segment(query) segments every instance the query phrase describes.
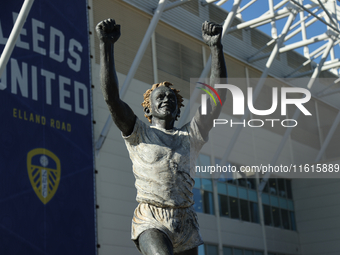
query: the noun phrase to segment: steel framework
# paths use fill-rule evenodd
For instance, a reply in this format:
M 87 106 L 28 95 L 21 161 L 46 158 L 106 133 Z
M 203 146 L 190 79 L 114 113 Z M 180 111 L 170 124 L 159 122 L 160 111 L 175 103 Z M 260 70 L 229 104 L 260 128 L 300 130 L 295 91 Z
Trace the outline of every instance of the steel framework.
M 233 31 L 258 27 L 267 24 L 271 24 L 271 35 L 272 39 L 254 54 L 250 55 L 247 59 L 249 64 L 262 59 L 267 59 L 261 78 L 255 88 L 253 96 L 254 103 L 259 95 L 272 66 L 273 61 L 278 54 L 297 49 L 303 47 L 303 55 L 308 60 L 284 77 L 293 78 L 307 76 L 309 80 L 305 87 L 311 89 L 315 81 L 319 76 L 321 72 L 327 70 L 339 77 L 340 60 L 336 56 L 336 51 L 340 41 L 339 35 L 340 31 L 339 27 L 340 9 L 335 0 L 281 0 L 274 6 L 274 0 L 268 0 L 268 8 L 260 14 L 255 18 L 247 21 L 243 20 L 238 25 L 231 27 L 235 16 L 242 17 L 242 13 L 254 6 L 257 0 L 248 0 L 241 6 L 242 0 L 234 0 L 231 9 L 226 9 L 229 13 L 223 25 L 223 36 Z M 150 39 L 154 45 L 154 32 L 163 12 L 174 9 L 191 1 L 189 0 L 179 0 L 170 3 L 166 0 L 160 0 L 154 10 L 152 19 L 119 94 L 123 97 L 129 86 L 136 72 Z M 7 63 L 34 0 L 25 0 L 17 20 L 0 58 L 0 77 Z M 316 162 L 320 160 L 340 120 L 340 111 L 339 111 L 317 156 Z M 224 154 L 221 165 L 226 164 L 242 130 L 242 126 L 238 126 Z M 109 116 L 99 138 L 96 142 L 95 149 L 98 155 L 113 122 L 111 116 Z M 270 163 L 274 165 L 279 157 L 284 146 L 290 135 L 292 129 L 288 127 Z M 327 87 L 313 96 L 321 97 L 340 92 L 340 89 L 330 90 L 340 81 L 338 77 Z M 228 0 L 206 0 L 200 1 L 203 6 L 214 4 L 223 8 Z M 319 24 L 317 29 L 321 32 L 319 35 L 308 38 L 306 29 Z M 178 125 L 183 125 L 189 114 L 190 106 L 186 106 Z M 258 185 L 259 201 L 261 197 L 260 195 L 268 179 L 270 174 L 263 177 L 262 183 Z M 206 78 L 211 64 L 211 58 L 209 58 L 200 77 Z M 303 67 L 312 63 L 313 70 L 301 73 L 297 73 Z M 278 20 L 285 20 L 285 25 L 278 36 Z M 285 45 L 286 41 L 300 34 L 302 39 L 298 39 L 293 43 Z M 199 95 L 199 91 L 195 89 L 195 93 L 191 97 L 191 106 Z M 311 45 L 318 42 L 324 42 L 322 46 L 312 50 Z M 263 50 L 271 46 L 275 44 L 271 53 L 263 54 Z M 242 118 L 243 121 L 250 115 L 248 110 Z M 296 111 L 293 118 L 297 119 L 300 112 Z M 323 31 L 320 31 L 320 24 L 323 25 Z M 266 244 L 264 239 L 265 255 L 266 253 Z M 153 79 L 157 81 L 157 73 Z M 156 49 L 152 46 L 154 54 Z
M 267 24 L 271 23 L 271 33 L 272 39 L 254 54 L 248 57 L 248 62 L 251 63 L 266 58 L 267 61 L 260 80 L 256 86 L 253 96 L 253 102 L 255 102 L 261 91 L 265 80 L 269 73 L 273 62 L 278 54 L 297 49 L 303 47 L 303 53 L 307 60 L 300 66 L 286 75 L 286 78 L 292 78 L 302 76 L 310 77 L 309 81 L 306 85 L 306 88 L 311 89 L 315 81 L 319 76 L 322 71 L 328 70 L 339 76 L 340 59 L 335 58 L 335 48 L 339 43 L 339 7 L 334 0 L 313 0 L 309 1 L 299 0 L 283 0 L 275 5 L 273 0 L 268 0 L 268 9 L 264 12 L 259 14 L 258 17 L 248 21 L 244 21 L 233 27 L 230 27 L 236 15 L 240 17 L 245 10 L 252 7 L 256 0 L 247 1 L 242 7 L 241 4 L 242 0 L 235 0 L 223 25 L 223 36 L 233 31 L 258 27 Z M 153 17 L 143 42 L 149 40 L 155 27 L 155 25 L 163 11 L 175 8 L 190 1 L 181 0 L 171 3 L 163 7 L 166 1 L 161 0 L 154 15 L 158 17 L 155 22 Z M 235 145 L 242 130 L 242 125 L 236 129 L 220 163 L 222 166 L 226 163 Z M 316 161 L 320 160 L 340 120 L 340 110 L 317 156 Z M 290 136 L 292 129 L 288 127 L 270 163 L 275 165 L 283 149 L 286 142 Z M 184 110 L 178 125 L 183 125 L 189 114 L 190 108 L 196 100 L 200 93 L 196 89 L 190 98 L 190 103 Z M 96 151 L 98 153 L 106 137 L 112 122 L 110 115 L 107 122 L 99 139 L 96 144 Z M 324 30 L 319 35 L 308 38 L 306 29 L 320 23 L 324 25 Z M 140 60 L 136 58 L 123 85 L 124 89 L 128 87 L 138 65 Z M 260 184 L 257 177 L 259 206 L 262 210 L 261 194 L 270 175 L 266 174 Z M 335 79 L 333 83 L 314 96 L 325 96 L 329 93 L 338 93 L 340 89 L 335 91 L 329 92 L 329 89 L 333 87 L 340 79 Z M 267 255 L 267 250 L 266 237 L 263 219 L 263 212 L 260 210 L 264 249 L 264 253 Z M 200 78 L 206 78 L 211 65 L 211 55 L 201 74 Z M 210 4 L 215 4 L 222 7 L 226 1 L 207 0 L 200 3 L 204 6 Z M 295 74 L 303 67 L 312 63 L 314 70 L 307 72 Z M 277 30 L 277 22 L 280 20 L 285 20 L 285 24 L 279 36 Z M 285 45 L 286 41 L 300 34 L 302 39 L 298 39 L 293 43 Z M 262 51 L 266 48 L 270 47 L 273 43 L 275 45 L 271 53 L 263 54 Z M 318 42 L 325 42 L 319 48 L 311 50 L 310 46 Z M 297 110 L 293 115 L 293 119 L 297 119 L 299 115 L 300 111 Z M 250 115 L 248 110 L 242 118 L 243 121 Z M 223 254 L 221 241 L 219 243 L 219 253 Z M 217 220 L 219 220 L 219 216 L 217 212 Z M 144 46 L 142 42 L 140 49 Z
M 266 44 L 254 54 L 248 57 L 248 62 L 250 63 L 267 58 L 267 63 L 260 80 L 255 89 L 253 102 L 255 102 L 264 84 L 264 80 L 268 75 L 274 59 L 278 54 L 297 49 L 303 47 L 304 55 L 308 60 L 300 66 L 285 76 L 287 78 L 294 78 L 302 76 L 308 76 L 311 78 L 306 86 L 310 90 L 316 79 L 322 71 L 328 70 L 337 75 L 339 74 L 340 60 L 335 57 L 335 52 L 334 48 L 339 45 L 339 11 L 340 9 L 335 0 L 312 0 L 305 4 L 300 0 L 283 0 L 275 5 L 273 0 L 268 0 L 268 10 L 258 15 L 258 17 L 248 21 L 244 21 L 233 27 L 230 27 L 236 15 L 240 15 L 247 9 L 252 7 L 255 1 L 249 1 L 241 7 L 242 0 L 235 0 L 223 25 L 223 36 L 233 31 L 257 27 L 266 24 L 271 23 L 271 35 L 273 39 Z M 180 0 L 167 4 L 167 0 L 160 0 L 139 49 L 121 90 L 121 95 L 124 95 L 137 69 L 146 47 L 152 37 L 155 28 L 163 12 L 172 9 L 189 2 L 189 0 Z M 112 123 L 112 118 L 108 116 L 107 121 L 96 144 L 95 150 L 98 154 L 108 133 Z M 241 125 L 235 132 L 229 145 L 224 154 L 223 160 L 222 164 L 227 162 L 231 152 L 242 130 Z M 321 23 L 324 27 L 324 31 L 320 31 L 319 35 L 307 38 L 306 28 Z M 290 134 L 291 130 L 288 128 L 271 162 L 275 164 Z M 339 81 L 335 80 L 333 84 L 319 93 L 317 96 L 324 96 L 340 92 L 339 90 L 329 92 L 329 89 Z M 184 109 L 178 125 L 183 125 L 189 114 L 190 105 Z M 209 58 L 201 74 L 201 78 L 207 77 L 211 63 L 211 59 Z M 276 22 L 279 20 L 286 20 L 285 25 L 280 35 L 277 34 L 277 27 Z M 296 74 L 300 69 L 313 62 L 314 70 Z M 202 6 L 215 3 L 222 7 L 226 1 L 210 1 L 201 1 Z M 273 44 L 276 44 L 271 53 L 263 54 L 261 51 Z M 293 43 L 285 45 L 285 42 L 300 34 L 302 39 L 298 39 Z M 325 41 L 323 45 L 312 51 L 310 47 L 312 44 Z M 199 95 L 197 89 L 191 97 L 191 106 Z M 321 147 L 327 147 L 329 139 L 327 139 Z M 249 112 L 244 115 L 243 120 L 248 117 Z M 335 120 L 334 125 L 338 125 Z M 261 190 L 264 185 L 260 185 Z

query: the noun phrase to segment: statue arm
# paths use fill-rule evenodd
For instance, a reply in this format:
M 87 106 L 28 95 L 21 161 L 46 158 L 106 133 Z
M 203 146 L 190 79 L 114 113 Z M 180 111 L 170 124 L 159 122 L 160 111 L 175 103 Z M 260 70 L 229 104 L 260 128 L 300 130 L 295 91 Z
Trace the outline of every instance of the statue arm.
M 223 48 L 221 41 L 222 31 L 222 26 L 214 23 L 205 21 L 202 25 L 202 35 L 203 39 L 210 48 L 212 57 L 211 65 L 211 69 L 210 84 L 213 88 L 215 84 L 221 84 L 226 83 L 227 77 L 227 71 L 224 57 Z M 208 97 L 207 108 L 207 115 L 201 115 L 200 107 L 195 115 L 195 117 L 201 133 L 203 137 L 207 137 L 209 132 L 213 126 L 213 119 L 217 119 L 221 111 L 222 107 L 218 101 L 216 106 L 211 97 Z M 216 89 L 221 99 L 223 104 L 226 98 L 227 90 L 225 89 Z
M 118 80 L 115 68 L 114 57 L 114 44 L 120 36 L 120 25 L 115 24 L 115 20 L 110 19 L 100 22 L 96 27 L 97 34 L 100 42 L 100 63 L 101 67 L 100 76 L 102 93 L 110 111 L 113 119 L 116 125 L 122 132 L 125 137 L 131 134 L 135 125 L 136 117 L 134 113 L 130 107 L 124 102 L 120 99 L 119 95 L 119 91 Z

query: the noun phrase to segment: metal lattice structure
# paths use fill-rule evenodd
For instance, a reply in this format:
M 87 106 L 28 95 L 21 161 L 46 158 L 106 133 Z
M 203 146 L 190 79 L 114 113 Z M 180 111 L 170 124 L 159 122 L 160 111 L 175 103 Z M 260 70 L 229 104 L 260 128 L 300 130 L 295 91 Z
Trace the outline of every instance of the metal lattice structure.
M 232 32 L 250 29 L 270 24 L 271 28 L 270 39 L 261 46 L 257 51 L 250 54 L 246 58 L 248 63 L 255 63 L 259 61 L 265 61 L 261 77 L 254 90 L 253 97 L 254 103 L 258 97 L 264 84 L 264 80 L 269 74 L 275 59 L 279 54 L 302 48 L 305 61 L 287 73 L 282 78 L 292 79 L 300 77 L 309 77 L 308 82 L 302 86 L 311 90 L 314 97 L 321 98 L 340 92 L 340 88 L 334 89 L 340 80 L 339 75 L 340 59 L 336 57 L 340 41 L 339 35 L 340 31 L 339 23 L 340 17 L 340 8 L 335 0 L 281 0 L 274 4 L 274 0 L 262 1 L 261 4 L 267 4 L 267 9 L 260 13 L 253 7 L 261 1 L 252 0 L 234 0 L 232 4 L 227 6 L 227 0 L 208 0 L 199 2 L 203 6 L 214 4 L 227 10 L 228 14 L 223 24 L 223 37 Z M 189 4 L 190 0 L 179 0 L 173 1 L 159 0 L 158 5 L 153 6 L 153 16 L 120 92 L 120 97 L 124 96 L 135 74 L 150 40 L 155 40 L 154 32 L 158 22 L 166 11 L 176 11 L 176 8 Z M 9 59 L 17 38 L 20 32 L 34 0 L 26 0 L 23 6 L 0 60 L 0 77 Z M 327 135 L 315 160 L 317 163 L 321 159 L 340 121 L 340 110 Z M 238 125 L 219 165 L 224 165 L 227 161 L 242 130 L 242 126 Z M 106 123 L 95 145 L 95 150 L 98 155 L 112 124 L 112 117 L 108 116 Z M 323 88 L 315 88 L 315 83 L 320 74 L 325 71 L 331 73 L 334 78 L 332 83 Z M 278 147 L 270 163 L 274 166 L 293 128 L 287 128 Z M 243 20 L 243 13 L 252 9 L 258 14 L 256 18 L 249 20 Z M 178 125 L 183 125 L 189 114 L 190 106 L 189 104 L 183 112 Z M 211 64 L 210 57 L 201 73 L 201 78 L 207 77 Z M 309 37 L 307 31 L 314 27 L 321 32 L 317 35 Z M 195 92 L 191 97 L 191 103 L 195 102 L 199 94 L 199 90 L 195 90 Z M 264 180 L 259 187 L 260 194 L 265 185 L 269 175 L 265 175 Z M 297 119 L 300 113 L 297 109 L 292 118 Z M 278 22 L 285 23 L 281 32 L 279 28 Z M 310 70 L 300 72 L 307 66 L 311 66 Z M 244 114 L 243 119 L 248 119 L 249 111 Z M 293 38 L 298 38 L 292 43 L 287 43 Z M 237 25 L 232 25 L 237 17 Z M 319 45 L 315 48 L 311 47 L 315 44 Z M 144 1 L 148 4 L 154 1 Z M 156 76 L 157 68 L 153 71 Z
M 248 21 L 242 21 L 242 13 L 256 4 L 255 0 L 248 1 L 244 3 L 242 0 L 234 0 L 231 9 L 227 10 L 228 14 L 223 24 L 223 36 L 234 31 L 255 28 L 267 24 L 271 24 L 271 39 L 260 48 L 257 52 L 253 53 L 246 58 L 249 63 L 255 63 L 260 60 L 266 60 L 265 67 L 263 70 L 261 78 L 266 78 L 270 72 L 273 62 L 277 55 L 303 47 L 303 51 L 306 61 L 289 73 L 285 74 L 285 78 L 309 77 L 309 82 L 304 86 L 311 90 L 317 77 L 324 71 L 328 71 L 335 75 L 334 82 L 327 87 L 312 95 L 316 97 L 323 97 L 336 92 L 340 92 L 340 89 L 334 90 L 329 90 L 340 81 L 337 77 L 339 73 L 340 61 L 336 56 L 336 51 L 335 47 L 339 47 L 339 7 L 335 0 L 314 0 L 310 1 L 296 0 L 283 0 L 275 5 L 273 0 L 268 0 L 268 7 L 266 11 L 258 13 L 258 17 Z M 132 65 L 120 92 L 123 97 L 136 71 L 147 46 L 149 42 L 153 37 L 155 28 L 162 14 L 169 10 L 173 10 L 190 2 L 189 0 L 181 0 L 168 2 L 167 0 L 160 0 L 157 6 L 155 6 L 152 19 Z M 112 123 L 111 117 L 108 117 L 107 122 L 96 144 L 96 151 L 99 152 L 106 137 Z M 226 162 L 243 128 L 240 126 L 235 132 L 231 141 L 225 152 L 222 163 Z M 320 160 L 336 127 L 337 127 L 340 117 L 336 117 L 331 129 L 323 144 L 316 161 Z M 276 162 L 292 129 L 288 128 L 285 133 L 279 146 L 271 162 L 273 165 Z M 318 36 L 307 37 L 307 28 L 312 28 L 317 25 L 317 31 L 321 32 Z M 253 101 L 256 101 L 264 84 L 265 83 L 260 81 L 255 88 Z M 226 1 L 218 1 L 208 0 L 206 1 L 201 1 L 201 5 L 215 4 L 223 7 Z M 210 69 L 211 59 L 209 58 L 201 74 L 201 78 L 206 77 Z M 178 126 L 182 125 L 189 114 L 189 106 L 185 109 Z M 277 26 L 277 22 L 286 22 L 281 32 L 278 32 Z M 313 68 L 305 72 L 299 71 L 308 64 Z M 191 97 L 191 102 L 195 101 L 199 94 L 197 90 Z M 313 51 L 311 46 L 316 43 L 323 44 Z M 293 37 L 298 39 L 294 43 L 284 44 Z M 236 26 L 232 26 L 233 22 L 237 16 L 240 21 Z M 299 112 L 297 110 L 292 118 L 298 118 Z M 246 112 L 242 119 L 247 119 L 249 113 Z M 269 48 L 273 48 L 270 52 L 262 53 Z M 320 23 L 322 27 L 320 30 Z
M 275 5 L 272 0 L 268 0 L 268 10 L 251 20 L 242 22 L 234 27 L 229 27 L 227 22 L 233 19 L 237 15 L 242 15 L 242 12 L 251 7 L 256 1 L 250 1 L 241 7 L 240 5 L 241 1 L 234 1 L 233 7 L 229 13 L 230 19 L 225 21 L 224 26 L 224 33 L 242 29 L 254 28 L 269 23 L 271 24 L 271 35 L 272 39 L 256 52 L 247 58 L 248 62 L 251 63 L 263 59 L 267 59 L 261 78 L 255 89 L 253 101 L 255 102 L 261 90 L 275 58 L 278 54 L 294 50 L 303 47 L 304 56 L 307 60 L 301 65 L 291 72 L 285 75 L 285 78 L 296 78 L 304 76 L 309 77 L 309 82 L 304 86 L 310 90 L 322 71 L 328 71 L 338 76 L 339 72 L 340 62 L 335 53 L 339 43 L 339 7 L 335 0 L 325 1 L 318 0 L 308 1 L 299 1 L 293 0 L 289 1 L 285 0 L 281 1 Z M 323 144 L 315 161 L 318 162 L 325 150 L 339 122 L 340 115 L 338 114 Z M 222 164 L 227 162 L 229 156 L 242 130 L 241 126 L 236 130 L 230 143 L 224 154 Z M 285 133 L 270 164 L 275 164 L 293 128 L 288 128 Z M 334 89 L 331 93 L 330 90 L 340 79 L 334 77 L 334 82 L 324 89 L 323 89 L 313 96 L 320 97 L 335 93 Z M 316 26 L 320 34 L 312 37 L 307 38 L 306 28 Z M 284 20 L 285 24 L 281 33 L 278 33 L 276 23 L 280 20 Z M 299 70 L 312 62 L 313 69 L 309 71 L 301 73 Z M 301 34 L 300 39 L 293 43 L 285 45 L 288 40 Z M 312 51 L 310 48 L 314 43 L 323 42 L 323 45 Z M 275 45 L 272 51 L 268 53 L 263 53 L 264 50 L 274 44 Z M 294 114 L 293 119 L 299 118 L 300 111 L 297 110 Z M 217 5 L 222 5 L 227 1 L 218 1 Z M 243 117 L 245 120 L 249 115 L 249 110 Z M 264 189 L 265 182 L 263 182 L 259 189 Z M 269 173 L 265 178 L 269 178 Z
M 328 71 L 338 76 L 339 72 L 340 62 L 335 53 L 339 43 L 339 7 L 335 0 L 325 1 L 317 0 L 307 1 L 298 1 L 294 0 L 288 1 L 284 0 L 275 5 L 272 0 L 268 0 L 268 10 L 260 15 L 256 18 L 249 21 L 245 21 L 229 29 L 229 31 L 257 27 L 269 23 L 271 24 L 271 33 L 272 39 L 254 54 L 248 57 L 248 62 L 253 62 L 262 59 L 267 59 L 266 66 L 262 74 L 261 78 L 266 78 L 275 58 L 278 54 L 297 49 L 303 47 L 303 51 L 304 55 L 307 60 L 301 65 L 291 72 L 285 75 L 285 78 L 295 78 L 305 76 L 309 77 L 309 81 L 305 86 L 310 90 L 322 71 Z M 315 162 L 319 161 L 327 146 L 339 122 L 340 115 L 338 114 L 316 158 Z M 270 164 L 275 164 L 293 128 L 288 128 L 285 133 Z M 222 164 L 226 162 L 232 150 L 241 131 L 240 126 L 235 132 L 232 141 L 229 145 L 224 155 Z M 318 92 L 315 96 L 318 97 L 326 96 L 330 93 L 334 94 L 335 90 L 328 92 L 340 79 L 335 78 L 332 84 Z M 235 1 L 233 7 L 237 8 L 236 15 L 241 14 L 246 8 L 250 8 L 256 1 L 250 1 L 241 8 L 238 1 Z M 307 38 L 306 27 L 317 26 L 317 31 L 321 31 L 319 35 Z M 279 20 L 285 20 L 285 25 L 280 34 L 278 34 L 276 23 Z M 257 98 L 263 85 L 260 80 L 255 89 L 254 96 L 254 102 Z M 312 63 L 313 70 L 301 73 L 297 73 L 301 68 Z M 300 33 L 300 39 L 293 43 L 285 45 L 285 42 L 294 37 L 298 37 Z M 266 48 L 275 43 L 273 50 L 269 53 L 261 53 Z M 321 41 L 323 45 L 312 51 L 310 46 Z M 300 111 L 296 110 L 292 119 L 298 118 Z M 219 1 L 216 5 L 222 5 L 227 1 Z M 264 188 L 265 182 L 263 182 L 259 189 L 260 191 Z M 247 119 L 249 112 L 242 118 Z M 265 178 L 269 178 L 269 173 Z

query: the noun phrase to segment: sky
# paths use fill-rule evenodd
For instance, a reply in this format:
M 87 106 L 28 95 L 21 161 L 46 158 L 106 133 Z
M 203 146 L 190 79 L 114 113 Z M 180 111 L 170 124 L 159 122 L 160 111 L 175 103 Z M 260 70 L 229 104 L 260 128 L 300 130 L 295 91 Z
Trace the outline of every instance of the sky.
M 248 21 L 258 17 L 268 10 L 269 10 L 269 5 L 267 0 L 257 0 L 255 3 L 242 12 L 242 20 Z M 312 37 L 318 35 L 325 33 L 327 29 L 325 24 L 319 21 L 317 21 L 310 26 L 306 28 L 307 39 Z M 279 36 L 287 20 L 287 17 L 276 22 L 277 32 Z M 268 24 L 258 27 L 257 28 L 267 34 L 271 35 L 271 26 L 269 22 Z M 301 33 L 299 33 L 293 37 L 289 40 L 285 42 L 286 45 L 291 43 L 296 42 L 302 39 Z M 229 11 L 231 10 L 234 0 L 229 0 L 221 6 L 223 8 Z M 314 50 L 323 45 L 325 41 L 320 42 L 309 45 L 310 52 L 314 51 Z M 340 49 L 339 45 L 334 47 L 335 53 L 335 58 L 340 58 Z M 241 7 L 251 1 L 249 0 L 243 0 L 241 3 Z M 303 47 L 294 50 L 303 55 Z M 304 0 L 303 5 L 313 3 L 308 0 Z M 299 21 L 300 19 L 298 14 L 293 24 Z M 274 6 L 280 2 L 280 0 L 274 0 Z M 316 62 L 318 62 L 321 57 L 319 57 Z M 309 13 L 304 12 L 306 16 Z M 316 13 L 319 14 L 321 10 Z M 311 19 L 310 17 L 307 21 Z

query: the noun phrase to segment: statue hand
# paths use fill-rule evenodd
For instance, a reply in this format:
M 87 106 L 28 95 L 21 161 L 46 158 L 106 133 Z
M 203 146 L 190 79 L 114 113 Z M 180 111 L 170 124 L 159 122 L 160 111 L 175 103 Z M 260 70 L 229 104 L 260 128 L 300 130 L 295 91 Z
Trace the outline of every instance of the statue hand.
M 104 42 L 111 43 L 113 44 L 114 43 L 118 40 L 121 34 L 120 31 L 120 25 L 116 24 L 114 19 L 107 19 L 107 20 L 101 21 L 101 22 L 97 24 L 96 29 L 97 34 L 100 40 Z
M 202 37 L 205 43 L 209 46 L 214 46 L 220 44 L 221 44 L 222 26 L 218 24 L 212 23 L 214 22 L 209 22 L 205 21 L 202 25 Z

